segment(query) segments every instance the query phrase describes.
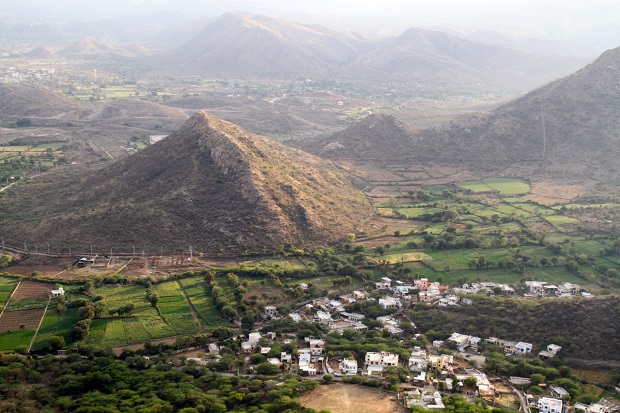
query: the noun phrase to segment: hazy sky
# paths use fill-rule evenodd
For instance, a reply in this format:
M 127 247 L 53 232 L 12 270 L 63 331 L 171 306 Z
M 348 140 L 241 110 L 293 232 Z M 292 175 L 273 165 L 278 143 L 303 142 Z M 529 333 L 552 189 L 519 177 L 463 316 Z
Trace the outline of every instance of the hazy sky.
M 240 10 L 320 23 L 329 23 L 342 26 L 335 28 L 363 30 L 366 25 L 367 31 L 381 32 L 398 31 L 405 27 L 450 27 L 462 31 L 490 30 L 556 40 L 572 40 L 585 35 L 609 44 L 620 44 L 620 0 L 380 0 L 184 0 L 0 0 L 0 21 L 17 22 L 66 22 L 74 20 L 93 20 L 139 16 L 152 19 L 160 24 L 200 16 L 216 16 L 228 11 Z M 316 15 L 325 16 L 323 21 Z

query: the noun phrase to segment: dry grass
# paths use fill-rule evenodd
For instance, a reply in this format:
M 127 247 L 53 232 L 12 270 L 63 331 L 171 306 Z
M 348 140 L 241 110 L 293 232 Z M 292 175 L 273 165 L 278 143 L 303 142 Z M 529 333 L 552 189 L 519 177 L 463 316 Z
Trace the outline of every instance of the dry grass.
M 402 406 L 397 403 L 394 396 L 379 389 L 360 386 L 340 384 L 333 384 L 325 386 L 321 386 L 312 392 L 301 397 L 300 400 L 303 406 L 317 410 L 328 410 L 333 413 L 359 413 L 361 412 L 368 413 L 403 412 L 407 411 Z

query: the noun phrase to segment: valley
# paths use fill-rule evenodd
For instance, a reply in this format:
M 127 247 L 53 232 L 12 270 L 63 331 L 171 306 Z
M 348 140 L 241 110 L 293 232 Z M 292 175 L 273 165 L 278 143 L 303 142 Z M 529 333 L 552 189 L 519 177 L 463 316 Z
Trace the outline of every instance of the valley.
M 620 140 L 620 47 L 581 56 L 558 41 L 503 37 L 494 32 L 461 34 L 432 25 L 399 29 L 377 33 L 349 31 L 312 23 L 318 16 L 285 17 L 247 12 L 228 12 L 181 21 L 179 15 L 143 15 L 139 19 L 21 25 L 0 10 L 0 113 L 0 411 L 108 413 L 132 412 L 381 413 L 386 411 L 472 413 L 611 413 L 620 410 L 620 205 L 618 147 Z

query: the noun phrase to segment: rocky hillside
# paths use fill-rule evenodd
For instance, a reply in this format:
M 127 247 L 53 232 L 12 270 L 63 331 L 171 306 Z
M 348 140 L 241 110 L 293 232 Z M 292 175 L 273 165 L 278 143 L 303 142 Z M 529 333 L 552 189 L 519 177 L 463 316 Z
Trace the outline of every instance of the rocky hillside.
M 279 245 L 290 243 L 298 245 L 327 243 L 341 239 L 351 232 L 369 211 L 370 205 L 365 196 L 351 185 L 344 175 L 325 162 L 304 152 L 286 147 L 262 137 L 250 134 L 238 127 L 199 111 L 188 120 L 178 132 L 137 154 L 99 170 L 72 174 L 51 174 L 11 188 L 0 204 L 0 231 L 5 237 L 34 245 L 49 243 L 52 247 L 79 249 L 91 244 L 98 249 L 129 249 L 134 245 L 141 250 L 175 249 L 192 244 L 195 250 L 216 253 L 251 251 L 269 252 Z
M 382 159 L 399 159 L 408 154 L 413 142 L 414 129 L 391 115 L 379 114 L 372 114 L 360 122 L 342 131 L 327 137 L 302 143 L 303 149 L 322 157 L 332 159 L 375 160 Z
M 422 157 L 437 162 L 502 169 L 559 175 L 570 173 L 599 179 L 620 178 L 620 165 L 617 154 L 620 149 L 620 47 L 605 52 L 595 61 L 572 75 L 550 83 L 488 113 L 465 116 L 447 124 L 426 130 L 416 135 L 417 142 L 412 149 Z

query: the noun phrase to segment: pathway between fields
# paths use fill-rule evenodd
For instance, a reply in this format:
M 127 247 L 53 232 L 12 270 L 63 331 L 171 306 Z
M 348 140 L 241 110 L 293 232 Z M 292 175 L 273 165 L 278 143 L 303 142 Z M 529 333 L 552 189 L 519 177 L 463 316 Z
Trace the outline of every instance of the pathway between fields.
M 40 320 L 34 335 L 28 348 L 28 353 L 30 353 L 30 351 L 34 343 L 39 331 L 46 314 L 52 297 L 48 297 L 48 302 L 46 306 L 43 314 Z
M 178 287 L 181 292 L 183 297 L 189 308 L 192 316 L 193 322 L 198 330 L 202 332 L 203 328 L 201 324 L 196 310 L 193 304 L 192 304 L 183 287 L 177 280 L 176 283 Z

